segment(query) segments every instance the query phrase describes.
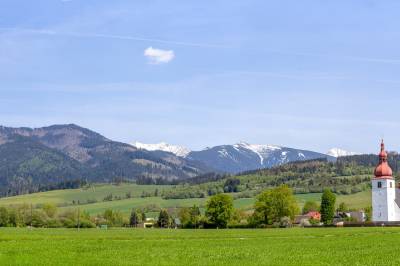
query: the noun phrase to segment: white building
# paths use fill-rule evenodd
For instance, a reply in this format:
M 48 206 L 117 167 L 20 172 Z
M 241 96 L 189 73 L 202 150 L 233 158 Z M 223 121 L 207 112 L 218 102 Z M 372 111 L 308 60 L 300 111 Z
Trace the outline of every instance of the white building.
M 372 207 L 373 211 L 372 220 L 375 222 L 387 222 L 400 221 L 400 189 L 396 187 L 395 181 L 392 175 L 392 170 L 388 164 L 387 159 L 388 156 L 385 150 L 384 142 L 382 141 L 381 147 L 381 151 L 379 155 L 379 164 L 375 170 L 375 176 L 372 180 Z

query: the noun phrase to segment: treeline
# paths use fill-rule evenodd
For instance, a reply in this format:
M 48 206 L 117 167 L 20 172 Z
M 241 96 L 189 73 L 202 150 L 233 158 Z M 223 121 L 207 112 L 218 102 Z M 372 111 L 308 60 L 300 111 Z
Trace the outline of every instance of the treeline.
M 159 214 L 156 226 L 162 228 L 180 227 L 181 228 L 254 228 L 277 227 L 289 227 L 293 225 L 296 215 L 301 213 L 306 214 L 311 211 L 317 211 L 321 212 L 321 218 L 317 219 L 311 218 L 306 221 L 302 221 L 302 226 L 330 225 L 334 222 L 334 218 L 339 212 L 348 210 L 344 203 L 340 204 L 338 209 L 335 208 L 336 198 L 335 194 L 329 190 L 325 190 L 321 198 L 321 203 L 308 201 L 301 212 L 293 194 L 293 190 L 284 185 L 273 189 L 265 190 L 256 197 L 256 201 L 253 208 L 255 212 L 249 212 L 234 208 L 232 195 L 224 194 L 218 194 L 210 197 L 206 203 L 204 215 L 197 206 L 181 208 L 177 213 L 166 210 L 161 210 Z M 140 212 L 133 210 L 131 216 L 131 226 L 135 227 L 141 222 L 140 218 Z M 347 219 L 343 217 L 343 220 Z
M 208 173 L 201 175 L 196 176 L 192 178 L 180 180 L 179 183 L 182 184 L 186 183 L 189 184 L 201 184 L 209 182 L 214 182 L 225 179 L 229 178 L 232 175 L 226 174 L 215 173 L 211 172 L 213 173 Z
M 146 176 L 140 176 L 135 179 L 135 183 L 139 185 L 175 185 L 179 184 L 179 181 L 177 179 L 171 180 L 170 180 L 163 178 L 159 178 L 161 177 L 154 178 Z
M 122 212 L 109 209 L 105 210 L 102 214 L 92 216 L 88 213 L 77 208 L 60 211 L 54 204 L 45 204 L 40 208 L 34 208 L 31 206 L 26 204 L 20 206 L 0 207 L 0 227 L 27 227 L 27 226 L 43 228 L 92 228 L 104 226 L 104 225 L 112 227 L 127 227 L 131 224 L 129 220 Z
M 0 207 L 0 227 L 21 227 L 30 226 L 35 227 L 58 228 L 56 227 L 74 228 L 78 227 L 85 228 L 94 228 L 96 225 L 95 220 L 88 213 L 77 210 L 70 210 L 59 212 L 57 207 L 51 204 L 45 204 L 41 209 L 35 209 L 31 206 L 26 204 L 16 207 Z
M 241 183 L 240 179 L 230 177 L 223 179 L 217 179 L 220 181 L 216 182 L 202 183 L 196 185 L 194 184 L 185 184 L 179 185 L 172 189 L 163 193 L 162 196 L 165 199 L 174 199 L 197 198 L 203 198 L 221 193 L 230 193 L 241 192 L 239 187 Z
M 60 211 L 55 205 L 47 204 L 35 209 L 30 205 L 25 204 L 20 206 L 0 207 L 0 227 L 23 227 L 27 226 L 49 228 L 63 227 L 68 228 L 91 228 L 107 226 L 112 227 L 135 227 L 142 226 L 146 223 L 162 228 L 249 228 L 272 227 L 291 227 L 296 215 L 301 213 L 292 189 L 285 185 L 276 188 L 265 190 L 258 195 L 253 208 L 255 212 L 250 212 L 234 208 L 232 195 L 222 193 L 214 195 L 207 200 L 203 215 L 198 206 L 168 209 L 160 209 L 157 219 L 147 219 L 146 212 L 154 212 L 155 209 L 132 209 L 129 218 L 120 212 L 109 209 L 100 214 L 93 216 L 77 208 Z M 320 205 L 316 202 L 308 201 L 304 206 L 302 214 L 312 211 L 320 211 L 322 220 L 309 221 L 314 225 L 322 223 L 326 225 L 332 224 L 335 212 L 348 210 L 343 203 L 339 205 L 339 209 L 335 209 L 336 195 L 329 190 L 325 190 L 322 196 Z

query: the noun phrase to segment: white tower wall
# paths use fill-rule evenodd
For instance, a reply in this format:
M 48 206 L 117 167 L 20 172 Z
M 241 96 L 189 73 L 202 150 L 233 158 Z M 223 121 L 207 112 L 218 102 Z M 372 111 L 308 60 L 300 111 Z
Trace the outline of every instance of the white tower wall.
M 395 180 L 391 178 L 376 178 L 372 180 L 372 202 L 373 214 L 372 220 L 375 222 L 398 221 L 400 220 L 399 213 L 399 208 L 396 202 L 396 195 Z

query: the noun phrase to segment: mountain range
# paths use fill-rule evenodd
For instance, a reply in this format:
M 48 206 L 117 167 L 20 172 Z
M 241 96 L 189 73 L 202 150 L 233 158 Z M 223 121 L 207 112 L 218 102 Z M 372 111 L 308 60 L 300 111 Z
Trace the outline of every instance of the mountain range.
M 20 194 L 60 188 L 68 188 L 80 186 L 82 182 L 119 182 L 123 181 L 152 182 L 169 182 L 175 180 L 187 180 L 193 177 L 213 172 L 234 174 L 257 169 L 268 168 L 290 162 L 326 158 L 333 161 L 336 157 L 316 152 L 272 145 L 254 145 L 243 142 L 232 145 L 221 145 L 198 151 L 191 151 L 186 148 L 165 143 L 155 144 L 145 144 L 138 142 L 127 144 L 111 140 L 91 130 L 72 124 L 36 128 L 22 128 L 0 127 L 0 196 Z
M 339 156 L 334 156 L 311 151 L 271 145 L 260 145 L 250 144 L 243 142 L 231 145 L 222 145 L 209 148 L 199 151 L 191 151 L 185 147 L 166 144 L 165 142 L 157 144 L 145 144 L 138 142 L 132 144 L 138 148 L 151 151 L 160 150 L 173 153 L 178 156 L 194 161 L 201 162 L 208 166 L 221 172 L 235 173 L 258 169 L 267 168 L 295 161 L 302 161 L 322 158 L 326 158 L 330 161 L 334 161 Z

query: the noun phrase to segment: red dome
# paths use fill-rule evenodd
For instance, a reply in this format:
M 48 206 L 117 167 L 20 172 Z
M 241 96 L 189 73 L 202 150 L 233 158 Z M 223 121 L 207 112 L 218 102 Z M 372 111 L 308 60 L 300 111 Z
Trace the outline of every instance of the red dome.
M 381 164 L 376 167 L 375 172 L 375 177 L 379 178 L 382 177 L 392 177 L 392 170 L 388 164 L 387 162 L 382 164 Z
M 383 140 L 382 141 L 381 147 L 381 151 L 379 154 L 379 165 L 376 167 L 375 172 L 375 177 L 378 178 L 392 178 L 392 174 L 393 174 L 392 170 L 389 165 L 387 161 L 387 157 L 388 157 L 387 153 L 385 150 L 385 148 Z

